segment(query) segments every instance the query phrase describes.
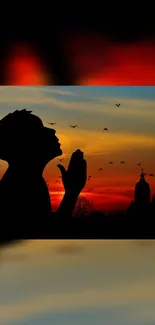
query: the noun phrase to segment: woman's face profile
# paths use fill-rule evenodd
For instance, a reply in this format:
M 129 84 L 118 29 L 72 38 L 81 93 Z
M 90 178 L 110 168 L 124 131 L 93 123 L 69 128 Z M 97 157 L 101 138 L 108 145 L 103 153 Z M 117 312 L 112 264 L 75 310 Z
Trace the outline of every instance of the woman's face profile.
M 1 159 L 8 161 L 8 163 L 15 163 L 20 161 L 33 164 L 34 162 L 39 164 L 40 163 L 45 165 L 47 163 L 58 156 L 62 155 L 62 151 L 60 147 L 59 139 L 55 135 L 56 131 L 53 129 L 45 127 L 39 117 L 32 114 L 23 109 L 22 111 L 16 111 L 12 114 L 8 114 L 2 121 L 2 125 L 0 129 L 2 134 L 3 141 L 1 142 L 0 149 L 0 155 Z
M 47 160 L 51 161 L 49 160 L 56 158 L 58 156 L 62 155 L 62 151 L 60 147 L 62 145 L 59 143 L 59 139 L 56 137 L 55 133 L 57 132 L 53 129 L 52 129 L 44 127 L 43 134 L 43 144 L 44 148 L 43 149 L 44 153 L 46 156 Z

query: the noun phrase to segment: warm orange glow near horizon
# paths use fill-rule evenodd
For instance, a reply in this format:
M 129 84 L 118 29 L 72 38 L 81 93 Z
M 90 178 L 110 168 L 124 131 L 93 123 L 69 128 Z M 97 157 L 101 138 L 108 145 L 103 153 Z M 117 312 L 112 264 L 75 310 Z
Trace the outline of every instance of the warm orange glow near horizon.
M 93 208 L 99 210 L 108 212 L 118 210 L 125 210 L 134 199 L 134 185 L 131 189 L 128 188 L 120 190 L 120 187 L 116 187 L 112 186 L 109 190 L 108 186 L 103 190 L 99 192 L 95 191 L 92 185 L 92 191 L 90 192 L 91 191 L 85 189 L 81 192 L 80 196 L 82 196 L 92 204 Z M 58 207 L 65 193 L 64 191 L 55 191 L 54 190 L 50 193 L 52 208 L 54 212 Z M 155 192 L 155 187 L 151 189 L 151 199 Z
M 104 182 L 104 185 L 102 185 L 102 178 L 99 179 L 95 177 L 91 181 L 87 181 L 86 185 L 80 195 L 84 197 L 92 204 L 93 208 L 99 210 L 108 212 L 116 210 L 121 210 L 126 209 L 134 198 L 134 188 L 136 183 L 139 179 L 134 175 L 127 180 L 126 178 L 123 186 L 123 180 L 120 172 L 120 180 L 122 180 L 121 185 L 118 183 L 121 183 L 115 177 L 111 180 L 104 174 L 103 178 Z M 49 191 L 52 207 L 53 212 L 58 208 L 65 193 L 61 179 L 58 181 L 61 183 L 57 184 L 55 182 L 55 177 L 52 179 L 46 175 L 45 180 L 47 184 Z M 151 191 L 151 199 L 155 192 L 155 184 L 154 179 L 146 178 L 146 181 L 149 182 Z M 1 171 L 0 178 L 2 178 L 3 174 Z M 118 185 L 112 185 L 117 181 Z
M 134 190 L 135 184 L 139 181 L 141 168 L 131 174 L 127 175 L 125 170 L 126 166 L 124 166 L 124 172 L 119 171 L 116 176 L 113 171 L 112 177 L 107 166 L 103 173 L 96 172 L 96 176 L 95 174 L 90 181 L 87 180 L 86 184 L 83 190 L 80 195 L 84 197 L 92 204 L 93 208 L 99 210 L 108 212 L 116 210 L 121 210 L 126 209 L 134 198 Z M 48 172 L 45 168 L 44 177 L 47 184 L 51 200 L 52 208 L 53 212 L 58 208 L 65 193 L 62 181 L 56 174 L 55 170 L 51 171 L 50 168 Z M 146 177 L 146 181 L 150 184 L 151 194 L 151 199 L 155 193 L 155 178 Z M 0 178 L 2 178 L 4 171 L 2 172 L 4 161 L 1 164 L 1 169 Z M 89 158 L 87 162 L 89 168 Z M 88 172 L 87 175 L 92 174 Z M 59 183 L 56 183 L 57 179 Z

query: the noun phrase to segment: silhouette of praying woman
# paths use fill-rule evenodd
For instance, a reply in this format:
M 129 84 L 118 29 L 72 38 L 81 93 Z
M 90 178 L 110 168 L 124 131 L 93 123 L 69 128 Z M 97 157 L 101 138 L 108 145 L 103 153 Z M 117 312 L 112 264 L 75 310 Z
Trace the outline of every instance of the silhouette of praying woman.
M 55 135 L 55 130 L 45 127 L 38 116 L 33 115 L 31 111 L 23 110 L 19 111 L 17 110 L 0 120 L 0 159 L 4 160 L 8 162 L 8 167 L 0 182 L 0 215 L 1 225 L 4 232 L 10 229 L 22 234 L 24 230 L 33 234 L 42 231 L 44 227 L 48 229 L 52 215 L 59 219 L 71 217 L 79 194 L 85 185 L 87 177 L 86 174 L 86 162 L 83 158 L 83 152 L 78 150 L 72 154 L 67 172 L 64 167 L 59 164 L 58 167 L 61 172 L 65 193 L 61 203 L 56 213 L 52 214 L 49 192 L 45 181 L 43 177 L 43 171 L 48 162 L 63 154 L 58 139 Z

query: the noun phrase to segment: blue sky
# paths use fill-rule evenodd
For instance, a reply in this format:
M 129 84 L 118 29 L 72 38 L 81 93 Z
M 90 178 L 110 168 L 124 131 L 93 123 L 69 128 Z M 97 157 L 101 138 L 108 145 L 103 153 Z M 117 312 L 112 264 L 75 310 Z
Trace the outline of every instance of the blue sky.
M 65 86 L 67 87 L 63 87 L 63 89 L 68 91 L 73 92 L 81 96 L 85 97 L 85 95 L 89 96 L 93 95 L 98 96 L 104 95 L 106 96 L 119 97 L 120 95 L 120 98 L 125 97 L 143 98 L 148 99 L 154 99 L 155 97 L 155 87 L 153 86 L 103 86 L 75 86 Z M 56 86 L 51 87 L 54 89 L 62 89 L 62 87 Z M 50 89 L 50 86 L 44 88 Z M 61 95 L 61 96 L 65 98 L 65 96 Z
M 44 118 L 45 122 L 49 119 L 56 119 L 62 125 L 72 123 L 80 123 L 80 127 L 86 129 L 87 127 L 96 130 L 105 123 L 112 127 L 113 131 L 122 131 L 138 133 L 147 131 L 152 133 L 154 129 L 154 125 L 152 116 L 154 116 L 154 108 L 155 92 L 154 87 L 90 87 L 52 87 L 0 87 L 0 116 L 3 116 L 16 108 L 19 109 L 25 108 L 32 109 L 34 113 Z M 120 109 L 115 106 L 116 102 L 121 102 Z

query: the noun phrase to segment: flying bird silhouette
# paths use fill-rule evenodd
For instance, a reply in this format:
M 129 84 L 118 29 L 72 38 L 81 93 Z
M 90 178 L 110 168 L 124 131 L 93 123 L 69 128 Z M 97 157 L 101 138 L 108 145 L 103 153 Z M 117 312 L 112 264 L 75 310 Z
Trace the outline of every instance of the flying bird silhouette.
M 113 164 L 112 160 L 111 162 L 110 160 L 109 164 Z
M 121 161 L 120 164 L 125 164 L 125 162 L 123 161 Z
M 151 173 L 151 174 L 148 175 L 154 177 L 154 176 L 155 175 Z
M 103 171 L 103 169 L 101 168 L 99 168 L 99 171 Z
M 61 162 L 65 159 L 63 158 L 58 160 L 60 161 Z
M 60 183 L 58 182 L 60 181 L 56 180 L 57 183 Z
M 70 125 L 70 127 L 75 128 L 79 125 Z
M 53 125 L 57 124 L 55 123 L 49 123 L 47 124 Z
M 115 105 L 117 106 L 118 107 L 122 104 L 119 103 Z
M 103 130 L 104 133 L 104 131 L 108 131 L 107 127 L 106 129 L 105 127 Z
M 136 165 L 141 166 L 141 162 Z

